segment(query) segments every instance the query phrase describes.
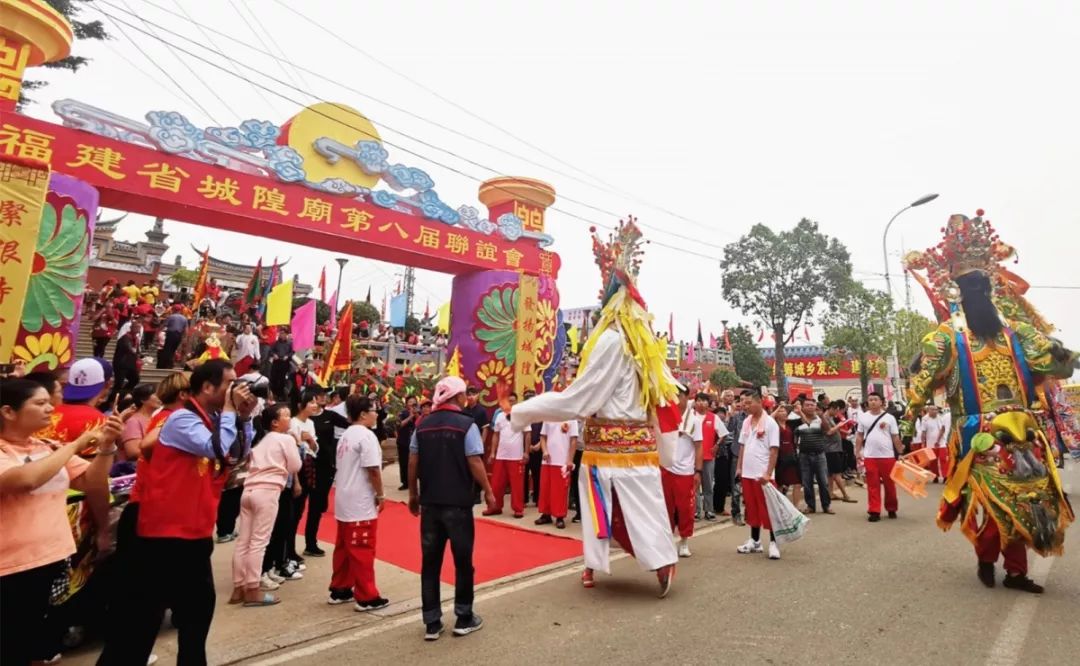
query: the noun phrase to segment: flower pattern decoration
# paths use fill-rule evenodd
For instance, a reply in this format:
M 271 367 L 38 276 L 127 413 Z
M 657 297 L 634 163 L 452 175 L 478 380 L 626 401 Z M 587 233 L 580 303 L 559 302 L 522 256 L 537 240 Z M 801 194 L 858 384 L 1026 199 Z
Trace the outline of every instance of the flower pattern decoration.
M 515 363 L 516 357 L 517 329 L 517 308 L 518 290 L 515 286 L 495 287 L 482 298 L 480 307 L 476 314 L 476 319 L 480 324 L 475 331 L 476 338 L 481 341 L 484 351 L 511 366 Z
M 536 339 L 535 343 L 537 370 L 540 374 L 549 367 L 553 358 L 554 347 L 553 342 L 556 335 L 556 326 L 557 316 L 552 301 L 544 299 L 540 299 L 537 304 L 536 321 L 535 327 Z
M 42 211 L 42 218 L 21 322 L 22 328 L 31 333 L 38 333 L 46 324 L 53 329 L 75 318 L 77 304 L 83 295 L 89 259 L 88 251 L 90 236 L 85 212 L 77 208 L 69 198 L 50 194 Z
M 492 359 L 482 363 L 477 370 L 476 377 L 482 388 L 481 393 L 482 401 L 486 404 L 494 404 L 495 388 L 499 383 L 510 384 L 513 372 L 513 366 L 498 359 Z
M 40 336 L 31 334 L 26 336 L 22 344 L 16 344 L 13 350 L 14 357 L 25 361 L 27 371 L 32 371 L 44 368 L 51 370 L 70 364 L 72 356 L 72 348 L 69 336 L 61 331 L 51 333 L 45 333 Z

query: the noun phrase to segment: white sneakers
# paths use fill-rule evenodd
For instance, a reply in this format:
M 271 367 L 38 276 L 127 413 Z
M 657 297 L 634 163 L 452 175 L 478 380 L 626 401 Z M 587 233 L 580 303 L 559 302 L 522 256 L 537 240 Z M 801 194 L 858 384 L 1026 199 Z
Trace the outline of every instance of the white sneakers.
M 768 550 L 768 558 L 771 560 L 779 560 L 781 556 L 779 548 L 775 542 L 770 542 Z
M 272 591 L 280 588 L 280 583 L 272 579 L 268 573 L 264 573 L 260 580 L 260 589 L 267 591 Z
M 762 543 L 751 538 L 747 540 L 747 542 L 737 548 L 737 552 L 741 554 L 748 554 L 763 553 Z
M 678 542 L 677 552 L 680 558 L 687 558 L 691 557 L 691 552 L 687 540 L 683 539 Z

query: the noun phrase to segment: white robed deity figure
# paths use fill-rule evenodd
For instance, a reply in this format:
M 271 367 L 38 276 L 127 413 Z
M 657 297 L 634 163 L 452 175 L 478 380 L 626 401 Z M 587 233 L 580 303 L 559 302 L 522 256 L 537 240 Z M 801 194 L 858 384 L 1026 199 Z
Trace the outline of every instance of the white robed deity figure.
M 517 404 L 509 410 L 512 427 L 523 431 L 533 423 L 585 419 L 584 448 L 578 479 L 585 565 L 583 586 L 593 587 L 593 570 L 610 573 L 610 551 L 612 538 L 637 559 L 643 569 L 656 572 L 663 598 L 672 587 L 677 557 L 662 491 L 657 444 L 661 424 L 679 419 L 675 399 L 679 387 L 666 363 L 666 347 L 652 332 L 652 320 L 635 285 L 639 264 L 641 234 L 633 218 L 621 224 L 606 244 L 594 235 L 593 246 L 604 281 L 601 312 L 593 332 L 584 347 L 577 377 L 563 392 L 548 392 Z

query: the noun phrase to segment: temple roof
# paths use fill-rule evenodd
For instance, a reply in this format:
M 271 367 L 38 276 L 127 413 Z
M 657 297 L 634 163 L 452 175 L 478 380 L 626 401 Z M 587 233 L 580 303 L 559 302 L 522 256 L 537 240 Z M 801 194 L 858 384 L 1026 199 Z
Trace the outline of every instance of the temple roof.
M 209 261 L 210 266 L 224 270 L 249 273 L 254 270 L 255 265 L 248 265 L 229 262 L 210 256 Z M 280 261 L 276 264 L 279 270 L 283 268 L 291 259 L 287 259 L 284 261 Z M 196 254 L 201 257 L 204 251 L 197 248 L 193 245 L 190 245 Z M 263 270 L 268 271 L 272 266 L 263 265 Z

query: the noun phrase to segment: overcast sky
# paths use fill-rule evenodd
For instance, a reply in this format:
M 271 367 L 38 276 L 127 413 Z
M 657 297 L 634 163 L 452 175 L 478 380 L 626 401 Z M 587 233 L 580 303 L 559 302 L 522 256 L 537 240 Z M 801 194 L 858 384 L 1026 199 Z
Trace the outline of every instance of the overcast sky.
M 906 2 L 902 3 L 826 2 L 454 2 L 349 3 L 325 0 L 289 4 L 367 53 L 362 54 L 272 0 L 152 0 L 166 10 L 186 13 L 229 37 L 207 32 L 142 0 L 98 0 L 90 4 L 146 27 L 122 11 L 125 7 L 251 66 L 228 65 L 304 104 L 323 99 L 348 104 L 370 116 L 385 138 L 481 179 L 504 174 L 533 176 L 551 182 L 559 194 L 617 214 L 635 213 L 651 239 L 713 257 L 701 257 L 654 245 L 647 250 L 640 288 L 663 329 L 674 311 L 677 337 L 691 338 L 699 316 L 708 335 L 724 319 L 754 325 L 720 298 L 719 250 L 759 221 L 780 230 L 808 216 L 849 246 L 857 278 L 883 289 L 881 234 L 891 214 L 928 191 L 941 198 L 900 216 L 889 236 L 894 293 L 903 300 L 899 248 L 922 249 L 936 243 L 948 215 L 983 209 L 1020 256 L 1017 272 L 1036 286 L 1030 297 L 1072 346 L 1080 345 L 1079 291 L 1043 287 L 1080 285 L 1076 260 L 1080 139 L 1076 86 L 1080 49 L 1080 3 Z M 55 121 L 48 102 L 69 96 L 136 119 L 153 110 L 179 110 L 198 125 L 215 125 L 106 18 L 112 41 L 75 44 L 75 53 L 94 59 L 79 73 L 33 71 L 51 81 L 27 112 Z M 224 126 L 253 117 L 282 123 L 301 108 L 164 46 L 126 26 L 126 33 Z M 189 245 L 210 239 L 213 255 L 238 263 L 289 255 L 303 280 L 314 284 L 323 265 L 335 277 L 332 253 L 215 231 L 169 222 L 171 250 L 196 263 Z M 591 304 L 599 286 L 584 221 L 550 210 L 546 220 L 564 264 L 559 283 L 564 308 Z M 401 268 L 356 257 L 345 270 L 345 296 L 362 299 L 371 284 L 377 300 Z M 391 149 L 391 159 L 429 170 L 446 202 L 476 204 L 477 181 Z M 430 299 L 432 310 L 450 297 L 450 276 L 420 272 L 416 309 Z M 331 80 L 284 67 L 238 43 L 261 44 L 252 29 L 286 58 Z M 400 107 L 544 166 L 507 155 L 389 108 L 375 99 Z M 616 217 L 561 199 L 555 207 L 611 225 Z M 489 167 L 490 172 L 402 137 L 389 126 Z M 118 237 L 138 241 L 151 221 L 129 217 Z M 562 164 L 465 112 L 453 103 L 555 156 Z M 224 59 L 151 27 L 155 33 L 222 63 Z M 305 95 L 272 82 L 259 72 L 297 84 Z M 915 290 L 913 304 L 929 315 L 926 297 Z M 102 17 L 90 8 L 82 18 Z

